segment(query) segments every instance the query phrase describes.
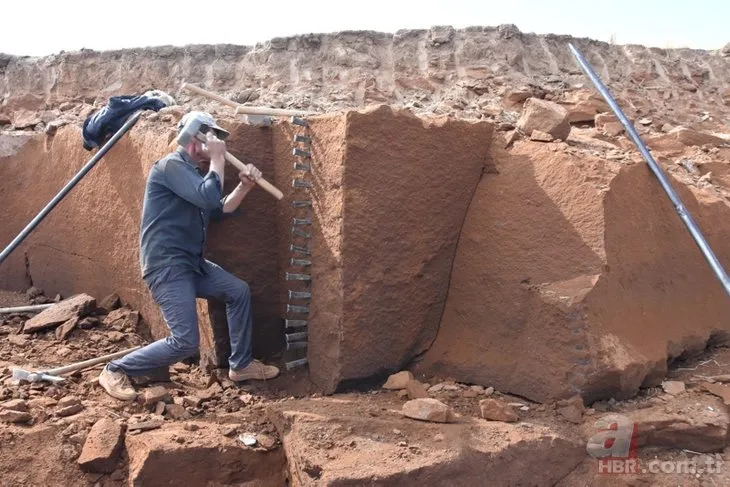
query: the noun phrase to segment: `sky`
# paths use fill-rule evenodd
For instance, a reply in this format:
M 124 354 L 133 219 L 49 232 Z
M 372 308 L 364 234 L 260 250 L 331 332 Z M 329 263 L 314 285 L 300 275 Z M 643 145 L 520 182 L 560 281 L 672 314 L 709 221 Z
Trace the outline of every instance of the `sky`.
M 719 49 L 730 41 L 730 0 L 606 0 L 423 0 L 417 1 L 381 0 L 341 1 L 327 0 L 222 0 L 202 2 L 159 0 L 112 2 L 101 0 L 4 0 L 0 13 L 0 52 L 17 55 L 39 56 L 84 48 L 102 50 L 147 46 L 225 43 L 251 45 L 274 37 L 348 30 L 372 30 L 391 33 L 401 29 L 428 28 L 435 25 L 451 25 L 457 28 L 515 23 L 522 32 L 565 34 L 625 44 L 640 44 L 658 47 L 688 47 L 702 49 Z

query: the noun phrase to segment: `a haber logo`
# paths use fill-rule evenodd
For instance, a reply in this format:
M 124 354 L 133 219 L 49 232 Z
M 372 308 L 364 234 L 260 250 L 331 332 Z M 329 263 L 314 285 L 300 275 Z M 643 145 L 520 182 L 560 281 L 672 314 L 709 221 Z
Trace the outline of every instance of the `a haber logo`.
M 638 426 L 627 417 L 620 415 L 608 415 L 598 420 L 595 425 L 598 432 L 589 439 L 586 447 L 587 453 L 598 460 L 598 472 L 606 474 L 632 474 L 639 473 L 637 435 L 638 437 Z

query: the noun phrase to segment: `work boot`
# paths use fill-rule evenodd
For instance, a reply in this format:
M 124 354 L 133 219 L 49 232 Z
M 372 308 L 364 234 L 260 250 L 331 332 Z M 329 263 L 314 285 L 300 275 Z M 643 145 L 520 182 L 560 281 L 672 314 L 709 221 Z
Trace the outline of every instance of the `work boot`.
M 279 370 L 276 366 L 266 365 L 259 361 L 254 359 L 252 362 L 242 369 L 229 369 L 229 378 L 235 382 L 249 380 L 262 380 L 271 379 L 275 377 L 279 374 Z
M 99 384 L 110 396 L 123 401 L 129 401 L 133 400 L 137 397 L 137 393 L 132 386 L 128 377 L 125 373 L 120 371 L 116 372 L 109 370 L 106 365 L 99 376 Z

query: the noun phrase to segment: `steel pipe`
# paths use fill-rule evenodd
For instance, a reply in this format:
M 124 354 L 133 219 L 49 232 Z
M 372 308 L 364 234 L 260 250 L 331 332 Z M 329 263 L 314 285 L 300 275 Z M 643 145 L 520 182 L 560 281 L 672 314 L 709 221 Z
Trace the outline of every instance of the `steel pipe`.
M 677 213 L 686 226 L 713 271 L 724 287 L 726 293 L 730 296 L 730 278 L 707 242 L 698 226 L 687 209 L 681 201 L 678 195 L 672 187 L 667 177 L 659 165 L 655 160 L 633 125 L 628 119 L 619 106 L 612 95 L 580 51 L 569 42 L 570 50 L 584 72 L 606 101 L 627 132 L 663 188 L 674 206 Z

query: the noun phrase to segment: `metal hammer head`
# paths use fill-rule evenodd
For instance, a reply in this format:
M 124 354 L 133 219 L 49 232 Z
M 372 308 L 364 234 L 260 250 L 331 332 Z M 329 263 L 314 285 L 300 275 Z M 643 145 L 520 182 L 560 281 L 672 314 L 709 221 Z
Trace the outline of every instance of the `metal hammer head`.
M 179 134 L 177 138 L 178 145 L 185 146 L 202 132 L 204 133 L 211 129 L 214 130 L 217 137 L 222 140 L 227 139 L 230 133 L 218 125 L 213 117 L 209 113 L 197 111 L 191 111 L 183 116 L 178 125 L 178 130 Z
M 20 381 L 25 381 L 33 383 L 43 381 L 47 381 L 55 383 L 64 381 L 63 377 L 60 377 L 49 375 L 43 372 L 32 372 L 22 369 L 17 368 L 13 368 L 12 373 L 12 379 Z

